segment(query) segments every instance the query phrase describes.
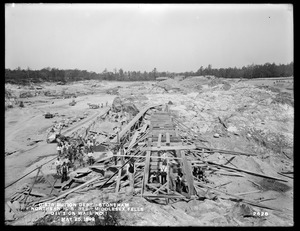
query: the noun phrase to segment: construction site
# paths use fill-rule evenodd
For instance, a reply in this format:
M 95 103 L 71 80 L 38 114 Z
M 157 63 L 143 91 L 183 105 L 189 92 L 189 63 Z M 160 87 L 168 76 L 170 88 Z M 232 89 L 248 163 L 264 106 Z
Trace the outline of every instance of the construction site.
M 127 82 L 87 80 L 63 84 L 49 83 L 27 86 L 5 83 L 5 223 L 12 226 L 23 225 L 82 225 L 145 226 L 294 226 L 293 178 L 294 170 L 294 108 L 293 77 L 260 79 L 228 79 L 211 76 L 169 78 L 161 81 Z M 65 175 L 60 173 L 59 160 L 67 159 L 62 166 L 68 166 Z

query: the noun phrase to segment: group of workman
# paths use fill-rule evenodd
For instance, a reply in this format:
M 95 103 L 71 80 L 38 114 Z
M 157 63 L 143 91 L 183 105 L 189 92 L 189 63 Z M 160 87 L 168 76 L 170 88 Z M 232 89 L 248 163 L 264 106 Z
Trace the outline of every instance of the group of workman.
M 93 156 L 95 143 L 96 141 L 96 137 L 97 136 L 93 135 L 87 139 L 82 139 L 84 138 L 80 137 L 81 143 L 80 145 L 76 145 L 67 141 L 62 141 L 58 142 L 57 149 L 57 159 L 55 163 L 56 168 L 56 172 L 59 177 L 61 177 L 61 183 L 62 183 L 67 180 L 68 180 L 68 173 L 72 167 L 74 171 L 77 167 L 85 167 L 86 164 L 90 165 L 94 164 L 95 160 Z
M 159 167 L 157 171 L 151 172 L 150 173 L 150 183 L 158 183 L 162 185 L 164 185 L 167 181 L 167 177 L 169 174 L 169 188 L 171 192 L 175 191 L 179 193 L 188 193 L 188 190 L 187 183 L 185 175 L 182 171 L 180 164 L 173 159 L 168 163 L 166 156 L 167 157 L 168 157 L 168 153 L 166 152 L 161 156 L 162 160 L 159 164 Z M 193 176 L 202 181 L 206 181 L 205 173 L 203 168 L 194 166 L 193 169 L 193 173 L 192 171 Z

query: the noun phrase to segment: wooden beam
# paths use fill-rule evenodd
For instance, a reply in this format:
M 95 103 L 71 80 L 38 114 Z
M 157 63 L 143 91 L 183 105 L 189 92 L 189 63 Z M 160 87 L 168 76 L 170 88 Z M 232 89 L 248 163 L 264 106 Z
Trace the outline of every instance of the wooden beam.
M 186 197 L 185 196 L 176 194 L 177 195 L 172 195 L 158 194 L 146 193 L 142 196 L 144 197 L 148 197 L 161 198 L 179 198 L 186 199 Z M 196 198 L 196 196 L 192 196 L 191 199 Z
M 153 137 L 157 137 L 159 134 L 160 133 L 164 134 L 168 132 L 169 133 L 171 134 L 169 135 L 176 136 L 176 134 L 175 129 L 153 129 L 151 133 L 151 134 Z
M 94 178 L 93 178 L 85 183 L 80 185 L 75 188 L 74 188 L 67 192 L 49 201 L 49 203 L 51 203 L 65 197 L 66 196 L 71 193 L 74 192 L 79 189 L 84 187 L 85 186 L 86 186 L 91 183 L 103 177 L 104 176 L 98 176 Z
M 286 177 L 291 179 L 295 179 L 293 177 L 285 175 L 279 172 L 277 172 L 278 174 Z
M 285 182 L 289 182 L 288 181 L 278 178 L 265 175 L 254 172 L 252 172 L 248 170 L 240 169 L 236 168 L 223 165 L 214 163 L 214 162 L 207 161 L 207 163 L 214 165 L 215 165 L 225 168 L 234 170 L 247 173 L 253 175 L 265 178 L 281 181 Z
M 25 205 L 26 203 L 26 201 L 30 194 L 34 185 L 36 182 L 38 176 L 41 168 L 43 166 L 39 166 L 41 167 L 38 167 L 38 170 L 34 180 L 28 192 L 28 193 L 25 198 L 24 203 Z
M 15 214 L 18 218 L 22 216 L 20 214 L 9 200 L 8 202 L 7 200 L 7 204 L 9 207 Z
M 163 134 L 159 133 L 158 138 L 157 147 L 160 148 L 161 146 L 161 141 L 162 135 Z
M 148 124 L 146 122 L 141 129 L 141 133 L 144 133 L 146 130 L 148 126 Z
M 256 206 L 264 208 L 278 211 L 282 212 L 282 210 L 271 206 L 268 206 L 258 203 L 257 202 L 245 199 L 242 197 L 237 196 L 232 194 L 230 194 L 221 190 L 217 189 L 205 184 L 198 182 L 199 185 L 205 188 L 208 188 L 213 190 L 214 191 L 228 195 L 234 198 L 240 199 L 241 200 L 245 203 Z M 198 187 L 197 185 L 196 187 Z
M 149 109 L 162 105 L 163 104 L 158 104 L 160 105 L 156 105 L 148 106 L 143 109 L 128 123 L 122 130 L 119 134 L 120 139 L 124 138 L 123 137 L 131 128 Z M 110 142 L 115 143 L 117 142 L 117 137 L 116 137 Z
M 53 154 L 56 156 L 45 163 L 43 163 L 43 164 L 29 172 L 21 177 L 15 181 L 4 187 L 6 188 L 14 184 L 25 177 L 26 176 L 35 171 L 39 168 L 40 168 L 40 166 L 42 166 L 48 163 L 57 158 L 57 154 Z
M 129 146 L 128 144 L 128 148 L 131 148 L 136 141 L 138 136 L 140 133 L 139 131 L 136 131 L 133 136 L 131 140 Z
M 204 149 L 214 152 L 218 152 L 223 154 L 236 155 L 240 155 L 253 156 L 257 156 L 257 154 L 247 153 L 233 151 L 220 149 L 211 148 L 200 146 L 196 144 L 197 149 Z
M 156 190 L 153 194 L 159 195 L 158 194 L 158 192 L 162 192 L 164 194 L 168 194 L 166 192 L 162 191 L 166 186 L 167 184 L 166 182 L 164 185 L 158 188 L 150 184 L 148 184 L 146 185 Z
M 168 131 L 166 134 L 166 146 L 170 146 L 170 134 Z
M 140 149 L 143 151 L 154 151 L 171 150 L 191 150 L 196 149 L 196 146 L 194 145 L 183 145 L 181 146 L 161 146 L 160 148 L 158 147 L 147 147 Z
M 145 186 L 148 182 L 149 172 L 149 167 L 150 159 L 151 151 L 147 151 L 146 156 L 145 166 L 144 171 L 143 181 L 142 190 L 142 194 L 143 194 L 145 190 Z M 150 137 L 148 140 L 148 146 L 151 146 L 152 139 Z
M 183 164 L 184 172 L 186 176 L 187 183 L 189 191 L 188 193 L 189 195 L 190 196 L 195 194 L 194 189 L 194 183 L 192 173 L 191 167 L 189 162 L 188 164 L 188 162 L 184 152 L 182 151 L 180 151 L 181 156 L 183 160 Z
M 261 192 L 261 190 L 254 190 L 256 191 L 252 191 L 240 193 L 233 194 L 237 196 L 238 196 L 250 194 L 255 193 Z
M 122 169 L 119 169 L 119 173 L 118 174 L 116 186 L 115 193 L 118 193 L 119 191 L 120 182 Z

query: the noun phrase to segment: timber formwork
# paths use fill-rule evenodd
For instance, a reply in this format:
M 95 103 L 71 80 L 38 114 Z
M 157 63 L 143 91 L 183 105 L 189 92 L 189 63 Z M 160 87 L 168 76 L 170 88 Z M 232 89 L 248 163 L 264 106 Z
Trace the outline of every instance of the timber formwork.
M 168 202 L 169 199 L 191 199 L 201 197 L 201 190 L 203 191 L 199 186 L 205 187 L 205 184 L 193 176 L 192 171 L 192 166 L 209 166 L 214 169 L 221 168 L 233 171 L 238 171 L 262 177 L 280 181 L 285 181 L 278 178 L 267 176 L 241 169 L 230 167 L 225 165 L 231 161 L 233 157 L 224 165 L 217 164 L 209 161 L 205 161 L 205 156 L 215 152 L 232 155 L 239 155 L 254 156 L 257 154 L 244 153 L 218 149 L 207 147 L 204 142 L 207 142 L 204 138 L 187 127 L 169 113 L 167 105 L 163 112 L 161 105 L 155 105 L 144 107 L 121 131 L 113 140 L 106 139 L 102 144 L 119 150 L 119 152 L 114 152 L 113 156 L 108 156 L 96 161 L 96 165 L 89 168 L 93 169 L 105 165 L 107 170 L 110 166 L 118 169 L 108 179 L 103 175 L 97 176 L 72 189 L 68 190 L 62 194 L 40 200 L 27 203 L 29 205 L 40 203 L 44 201 L 53 202 L 63 198 L 69 194 L 76 191 L 83 192 L 93 189 L 97 189 L 109 193 L 119 193 L 129 184 L 124 170 L 131 159 L 135 159 L 134 186 L 134 195 L 140 196 L 151 199 L 159 199 L 164 198 Z M 176 162 L 184 176 L 186 186 L 186 190 L 180 193 L 175 190 L 170 181 L 170 171 L 167 171 L 166 183 L 162 184 L 158 182 L 154 183 L 150 181 L 151 173 L 156 172 L 160 167 L 165 158 L 168 166 L 170 162 Z M 48 182 L 52 189 L 49 196 L 51 196 L 55 183 Z M 39 167 L 34 170 L 38 170 L 37 175 L 39 174 L 41 168 Z M 169 156 L 162 158 L 166 151 Z M 98 167 L 97 163 L 103 164 Z M 90 132 L 88 127 L 86 133 Z M 29 194 L 34 186 L 32 185 Z M 23 178 L 23 177 L 14 182 L 14 183 Z M 212 188 L 208 185 L 207 188 Z M 252 204 L 256 204 L 250 201 Z
M 184 143 L 179 135 L 173 119 L 168 111 L 160 111 L 152 114 L 150 121 L 150 128 L 147 139 L 148 138 L 147 147 L 142 149 L 146 154 L 143 182 L 142 183 L 142 191 L 141 193 L 143 197 L 154 198 L 166 198 L 167 200 L 171 198 L 188 198 L 195 197 L 194 182 L 191 167 L 191 163 L 186 159 L 185 150 L 197 149 L 194 145 L 187 145 Z M 166 181 L 164 184 L 158 183 L 152 183 L 150 180 L 150 174 L 158 171 L 161 166 L 165 158 L 168 167 L 170 162 L 172 162 L 179 166 L 186 180 L 187 188 L 187 192 L 178 193 L 176 190 L 171 190 L 170 176 L 172 169 L 168 168 L 167 172 Z M 168 153 L 168 157 L 162 157 L 163 153 Z

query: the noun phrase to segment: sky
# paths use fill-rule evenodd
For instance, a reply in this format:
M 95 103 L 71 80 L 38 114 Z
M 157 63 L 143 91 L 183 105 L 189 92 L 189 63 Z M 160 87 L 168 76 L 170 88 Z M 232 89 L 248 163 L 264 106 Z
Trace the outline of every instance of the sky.
M 292 62 L 294 54 L 293 5 L 289 4 L 5 4 L 5 67 L 12 69 L 18 68 L 38 70 L 47 67 L 63 69 L 75 69 L 91 71 L 99 73 L 106 69 L 110 71 L 122 69 L 126 71 L 151 71 L 155 68 L 159 71 L 179 72 L 192 71 L 197 71 L 201 66 L 206 67 L 210 64 L 214 68 L 240 67 L 253 64 L 276 63 L 286 64 Z

